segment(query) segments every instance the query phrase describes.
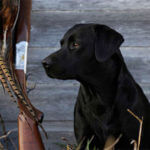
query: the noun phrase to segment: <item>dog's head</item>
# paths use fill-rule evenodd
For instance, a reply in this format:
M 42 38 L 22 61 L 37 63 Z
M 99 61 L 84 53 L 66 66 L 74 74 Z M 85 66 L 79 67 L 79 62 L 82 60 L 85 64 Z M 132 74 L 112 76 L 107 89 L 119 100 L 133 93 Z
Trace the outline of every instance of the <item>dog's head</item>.
M 106 62 L 111 59 L 111 57 L 118 52 L 120 46 L 124 40 L 122 36 L 119 33 L 112 29 L 104 25 L 92 24 L 78 24 L 71 28 L 64 36 L 60 42 L 61 48 L 56 52 L 52 54 L 45 58 L 42 62 L 48 76 L 53 78 L 64 79 L 77 79 L 82 74 L 86 74 L 90 73 L 90 72 L 96 65 L 101 64 L 105 65 L 105 61 Z

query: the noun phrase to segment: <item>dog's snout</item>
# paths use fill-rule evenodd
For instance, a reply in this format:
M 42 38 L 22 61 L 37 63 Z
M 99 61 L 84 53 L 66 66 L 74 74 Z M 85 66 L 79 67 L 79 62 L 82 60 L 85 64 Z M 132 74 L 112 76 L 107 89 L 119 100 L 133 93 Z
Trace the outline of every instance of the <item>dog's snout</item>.
M 52 62 L 50 58 L 48 60 L 47 58 L 43 60 L 42 63 L 45 68 L 49 68 L 51 66 Z

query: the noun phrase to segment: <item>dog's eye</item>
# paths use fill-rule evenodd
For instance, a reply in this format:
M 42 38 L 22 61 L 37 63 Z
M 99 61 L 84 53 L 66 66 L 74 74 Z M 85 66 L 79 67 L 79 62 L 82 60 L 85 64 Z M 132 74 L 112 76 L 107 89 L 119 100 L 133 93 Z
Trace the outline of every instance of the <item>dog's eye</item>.
M 70 49 L 73 50 L 79 48 L 80 45 L 76 42 L 72 42 L 70 46 Z
M 79 44 L 75 42 L 73 44 L 74 47 L 79 47 Z

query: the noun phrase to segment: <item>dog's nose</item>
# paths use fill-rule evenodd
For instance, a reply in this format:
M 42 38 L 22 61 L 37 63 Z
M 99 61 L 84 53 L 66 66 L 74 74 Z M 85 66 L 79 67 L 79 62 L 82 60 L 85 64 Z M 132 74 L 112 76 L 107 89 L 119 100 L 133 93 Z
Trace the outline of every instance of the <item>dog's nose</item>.
M 42 62 L 42 63 L 45 68 L 49 68 L 52 63 L 51 64 L 51 59 L 46 60 L 48 59 L 44 59 Z

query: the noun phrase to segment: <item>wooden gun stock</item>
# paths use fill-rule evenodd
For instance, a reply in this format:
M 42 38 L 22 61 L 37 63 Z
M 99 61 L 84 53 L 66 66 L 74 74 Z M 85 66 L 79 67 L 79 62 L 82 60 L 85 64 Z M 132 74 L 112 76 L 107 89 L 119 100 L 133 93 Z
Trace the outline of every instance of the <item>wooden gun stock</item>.
M 28 117 L 23 115 L 21 112 L 18 117 L 18 125 L 19 137 L 18 135 L 19 141 L 19 150 L 44 150 L 44 146 L 42 142 L 41 136 L 39 132 L 37 123 Z
M 44 150 L 44 146 L 42 142 L 41 136 L 38 127 L 38 123 L 29 117 L 28 115 L 24 115 L 22 112 L 24 112 L 24 108 L 20 106 L 20 113 L 18 117 L 18 130 L 19 146 L 19 150 Z M 30 22 L 31 8 L 31 4 L 32 4 L 31 0 L 20 0 L 20 9 L 19 16 L 17 21 L 16 30 L 15 28 L 16 43 L 18 43 L 22 41 L 27 41 L 28 43 L 30 36 Z M 25 73 L 23 69 L 16 69 L 16 74 L 20 83 L 21 83 L 24 92 L 26 92 L 26 84 Z M 34 107 L 33 106 L 29 100 L 30 99 L 27 99 L 35 113 L 39 121 L 42 122 L 43 117 L 43 113 Z
M 26 73 L 27 53 L 28 45 L 30 34 L 30 24 L 31 6 L 32 0 L 2 0 L 0 3 L 0 60 L 0 80 L 4 88 L 8 93 L 14 102 L 18 104 L 20 111 L 18 118 L 19 150 L 44 150 L 44 146 L 38 128 L 38 124 L 44 132 L 44 130 L 41 124 L 43 117 L 43 113 L 34 107 L 31 103 L 27 95 L 26 90 L 26 78 L 25 80 Z M 14 57 L 14 48 L 16 45 L 16 57 L 15 68 L 13 63 Z
M 24 110 L 24 109 L 20 104 L 20 112 L 18 116 L 18 136 L 19 150 L 44 150 L 44 146 L 42 141 L 41 136 L 39 131 L 37 122 L 36 122 L 26 115 L 22 113 Z M 36 114 L 37 114 L 40 121 L 41 121 L 43 117 L 43 113 L 42 113 L 38 110 L 36 108 Z M 20 78 L 20 80 L 24 79 L 20 77 L 24 76 L 24 72 L 20 70 L 16 70 L 17 73 Z

